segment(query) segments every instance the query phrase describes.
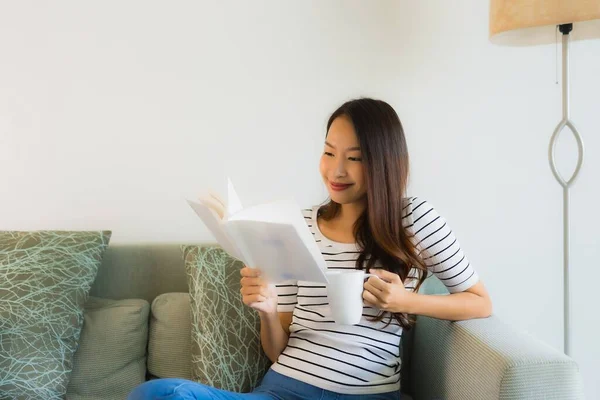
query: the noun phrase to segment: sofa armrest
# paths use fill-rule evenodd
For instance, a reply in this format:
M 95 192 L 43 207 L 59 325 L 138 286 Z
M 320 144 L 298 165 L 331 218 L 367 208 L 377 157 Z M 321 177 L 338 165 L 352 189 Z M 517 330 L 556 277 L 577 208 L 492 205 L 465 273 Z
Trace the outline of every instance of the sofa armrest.
M 424 399 L 476 399 L 480 400 L 493 399 L 584 399 L 582 379 L 578 366 L 574 360 L 531 336 L 514 330 L 495 316 L 489 318 L 455 322 L 445 321 L 420 316 L 414 328 L 410 365 L 410 381 L 411 391 L 415 400 Z

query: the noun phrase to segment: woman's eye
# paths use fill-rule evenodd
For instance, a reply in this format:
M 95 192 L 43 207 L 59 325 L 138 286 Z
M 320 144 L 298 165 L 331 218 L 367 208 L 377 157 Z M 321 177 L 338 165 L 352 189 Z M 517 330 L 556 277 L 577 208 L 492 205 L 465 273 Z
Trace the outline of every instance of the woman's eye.
M 324 152 L 325 155 L 332 157 L 334 155 L 332 153 L 328 152 Z
M 353 157 L 349 157 L 349 160 L 354 161 L 362 161 L 362 160 L 361 158 Z

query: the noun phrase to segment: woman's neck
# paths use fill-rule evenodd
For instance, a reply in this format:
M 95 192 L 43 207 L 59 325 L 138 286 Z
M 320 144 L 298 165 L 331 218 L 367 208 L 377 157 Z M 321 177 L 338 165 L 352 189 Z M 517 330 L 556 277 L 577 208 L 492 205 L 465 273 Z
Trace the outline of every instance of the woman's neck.
M 367 205 L 363 202 L 354 202 L 356 203 L 341 204 L 340 212 L 337 217 L 337 221 L 340 225 L 345 227 L 352 228 L 357 220 L 364 210 Z

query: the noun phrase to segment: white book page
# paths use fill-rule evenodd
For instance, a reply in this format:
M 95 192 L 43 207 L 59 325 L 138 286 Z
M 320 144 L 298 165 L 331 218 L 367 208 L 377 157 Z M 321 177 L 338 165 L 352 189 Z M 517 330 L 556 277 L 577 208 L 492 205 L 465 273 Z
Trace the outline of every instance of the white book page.
M 227 209 L 227 217 L 228 217 L 242 210 L 243 208 L 242 204 L 230 178 L 228 178 L 228 186 Z
M 294 200 L 288 199 L 246 208 L 234 215 L 230 216 L 229 221 L 244 221 L 267 222 L 279 224 L 284 224 L 293 226 L 301 243 L 295 243 L 293 246 L 297 248 L 302 245 L 307 249 L 320 269 L 327 270 L 327 265 L 313 235 L 307 225 L 299 205 Z
M 276 283 L 288 280 L 299 280 L 326 283 L 325 268 L 325 262 L 306 224 L 302 221 L 310 237 L 308 242 L 292 224 L 255 221 L 229 221 L 223 226 L 234 237 L 243 238 L 244 250 L 248 252 L 249 267 L 260 268 L 269 283 Z M 310 248 L 306 246 L 305 241 L 313 244 L 317 251 L 316 256 Z
M 219 217 L 218 214 L 206 205 L 201 202 L 191 201 L 193 200 L 187 200 L 188 203 L 209 229 L 221 247 L 231 256 L 245 263 L 246 263 L 246 258 L 240 250 L 229 237 L 226 231 L 223 227 L 222 221 Z
M 292 221 L 298 221 L 298 217 L 301 217 L 304 221 L 301 211 L 301 209 L 293 199 L 286 199 L 278 201 L 251 206 L 241 210 L 229 216 L 229 220 L 236 220 L 257 221 L 281 223 L 288 223 Z
M 267 222 L 281 224 L 285 224 L 293 226 L 301 242 L 312 256 L 316 264 L 323 270 L 327 269 L 325 261 L 311 232 L 307 225 L 299 205 L 293 200 L 289 199 L 265 204 L 258 205 L 242 210 L 234 215 L 230 216 L 229 221 L 244 221 Z M 300 243 L 296 243 L 294 247 L 300 246 Z

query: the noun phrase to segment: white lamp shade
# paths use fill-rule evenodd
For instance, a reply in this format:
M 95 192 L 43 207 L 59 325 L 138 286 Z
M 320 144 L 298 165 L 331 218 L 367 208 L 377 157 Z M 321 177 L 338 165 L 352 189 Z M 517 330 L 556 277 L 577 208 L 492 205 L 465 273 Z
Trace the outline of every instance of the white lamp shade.
M 498 44 L 519 46 L 555 43 L 556 39 L 556 25 L 573 23 L 572 39 L 580 40 L 600 38 L 600 0 L 490 0 L 490 38 L 493 43 Z

